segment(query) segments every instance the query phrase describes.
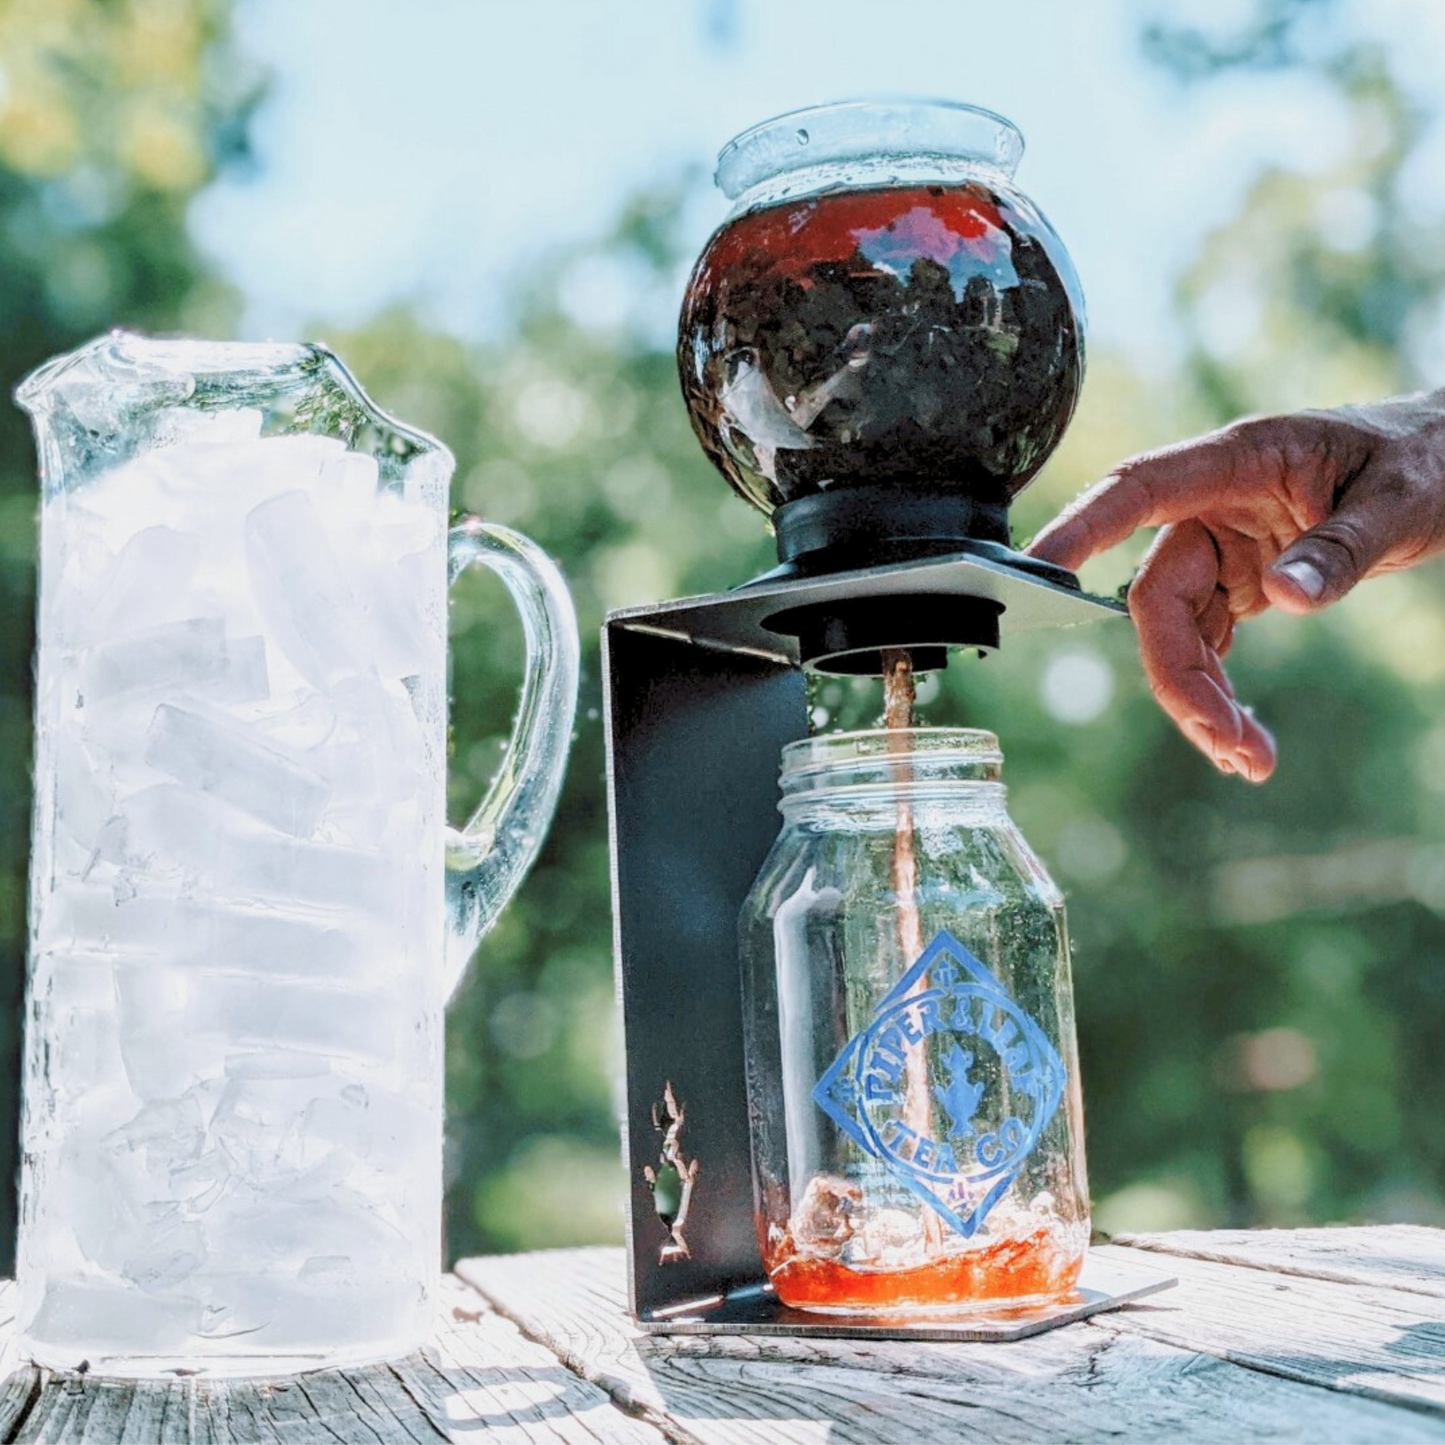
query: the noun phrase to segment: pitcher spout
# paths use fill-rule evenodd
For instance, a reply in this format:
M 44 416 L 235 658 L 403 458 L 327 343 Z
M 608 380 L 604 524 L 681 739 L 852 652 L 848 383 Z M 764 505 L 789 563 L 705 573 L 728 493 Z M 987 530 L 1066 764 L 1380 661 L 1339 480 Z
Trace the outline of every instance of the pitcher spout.
M 372 402 L 333 353 L 315 344 L 167 339 L 116 329 L 40 366 L 17 386 L 14 400 L 33 417 L 46 493 L 65 487 L 68 475 L 90 474 L 190 436 L 235 440 L 222 417 L 242 418 L 260 436 L 305 430 L 332 436 L 376 458 L 385 479 L 422 472 L 442 485 L 452 470 L 452 456 L 440 442 L 393 419 Z

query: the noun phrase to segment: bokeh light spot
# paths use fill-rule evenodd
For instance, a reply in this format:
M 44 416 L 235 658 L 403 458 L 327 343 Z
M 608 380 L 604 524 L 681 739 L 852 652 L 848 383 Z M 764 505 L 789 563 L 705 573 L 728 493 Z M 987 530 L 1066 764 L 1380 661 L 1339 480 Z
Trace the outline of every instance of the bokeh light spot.
M 519 429 L 527 439 L 540 446 L 561 450 L 577 439 L 587 419 L 588 400 L 584 392 L 557 377 L 532 381 L 520 391 L 514 405 L 514 419 Z
M 1056 655 L 1046 667 L 1040 685 L 1040 699 L 1045 708 L 1057 721 L 1080 726 L 1092 722 L 1102 714 L 1112 699 L 1114 687 L 1113 669 L 1101 654 L 1093 649 L 1071 648 Z
M 1105 882 L 1117 874 L 1127 858 L 1127 846 L 1120 832 L 1107 820 L 1095 813 L 1071 819 L 1062 826 L 1052 851 L 1060 869 L 1073 879 L 1081 883 L 1095 885 Z

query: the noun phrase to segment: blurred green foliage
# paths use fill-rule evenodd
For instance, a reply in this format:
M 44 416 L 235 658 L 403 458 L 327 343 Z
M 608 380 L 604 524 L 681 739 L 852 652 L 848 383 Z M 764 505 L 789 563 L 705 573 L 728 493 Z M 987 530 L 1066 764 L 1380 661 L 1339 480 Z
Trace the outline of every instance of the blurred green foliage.
M 1105 1228 L 1373 1219 L 1445 1220 L 1445 1076 L 1432 1066 L 1445 998 L 1445 578 L 1438 567 L 1372 583 L 1328 616 L 1304 622 L 1269 617 L 1246 628 L 1231 661 L 1239 688 L 1280 736 L 1283 765 L 1266 789 L 1215 776 L 1160 718 L 1145 690 L 1125 624 L 1018 642 L 985 663 L 961 658 L 923 693 L 927 720 L 992 727 L 1003 739 L 1015 816 L 1069 893 L 1094 1193 Z M 658 294 L 678 295 L 685 261 L 676 225 L 694 176 L 636 202 L 609 238 L 538 264 L 518 291 L 515 324 L 504 340 L 474 348 L 397 310 L 354 332 L 325 334 L 384 406 L 445 438 L 459 458 L 454 504 L 524 529 L 562 561 L 576 594 L 586 654 L 575 750 L 559 816 L 537 870 L 489 937 L 449 1020 L 448 1224 L 450 1253 L 619 1238 L 623 1187 L 614 1122 L 620 1050 L 613 1004 L 597 630 L 607 608 L 731 585 L 770 564 L 765 527 L 704 462 L 684 419 L 669 342 L 648 321 Z M 1145 376 L 1096 351 L 1079 416 L 1059 454 L 1015 510 L 1022 536 L 1122 456 L 1250 411 L 1360 400 L 1424 382 L 1412 362 L 1445 297 L 1445 235 L 1415 220 L 1399 182 L 1418 124 L 1379 56 L 1359 48 L 1306 58 L 1289 47 L 1289 16 L 1323 0 L 1277 0 L 1255 38 L 1228 45 L 1158 31 L 1150 45 L 1191 82 L 1250 59 L 1314 66 L 1348 112 L 1352 144 L 1332 174 L 1262 174 L 1236 220 L 1205 239 L 1178 295 L 1192 343 L 1182 375 Z M 221 0 L 0 0 L 0 41 L 9 89 L 0 116 L 0 298 L 7 380 L 110 323 L 224 334 L 235 308 L 186 239 L 184 202 L 220 165 L 244 163 L 244 123 L 257 83 L 231 49 Z M 34 462 L 21 416 L 0 408 L 0 986 L 0 1058 L 16 1054 L 22 953 Z M 453 816 L 467 810 L 498 763 L 519 679 L 520 635 L 499 588 L 479 578 L 460 594 L 454 612 Z M 871 722 L 881 700 L 869 684 L 817 687 L 820 727 Z M 1099 591 L 1125 582 L 1143 540 L 1085 574 Z M 0 1117 L 15 1108 L 13 1068 L 0 1070 Z

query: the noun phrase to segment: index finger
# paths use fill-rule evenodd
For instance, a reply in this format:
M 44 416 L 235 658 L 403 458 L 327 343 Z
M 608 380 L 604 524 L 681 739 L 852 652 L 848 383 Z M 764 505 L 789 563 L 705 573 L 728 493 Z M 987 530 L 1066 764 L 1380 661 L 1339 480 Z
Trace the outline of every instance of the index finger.
M 1258 422 L 1229 428 L 1130 459 L 1074 501 L 1036 537 L 1029 549 L 1030 554 L 1075 571 L 1087 559 L 1120 543 L 1141 527 L 1160 526 L 1197 516 L 1201 510 L 1257 486 L 1271 471 L 1269 444 Z

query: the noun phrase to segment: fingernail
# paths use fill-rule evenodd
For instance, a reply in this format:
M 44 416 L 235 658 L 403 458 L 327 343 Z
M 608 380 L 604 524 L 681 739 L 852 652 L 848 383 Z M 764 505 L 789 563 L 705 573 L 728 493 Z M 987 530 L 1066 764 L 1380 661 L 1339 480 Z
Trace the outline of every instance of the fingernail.
M 1294 560 L 1277 564 L 1274 570 L 1288 578 L 1311 600 L 1316 600 L 1322 595 L 1325 583 L 1324 576 L 1316 566 L 1306 560 Z

